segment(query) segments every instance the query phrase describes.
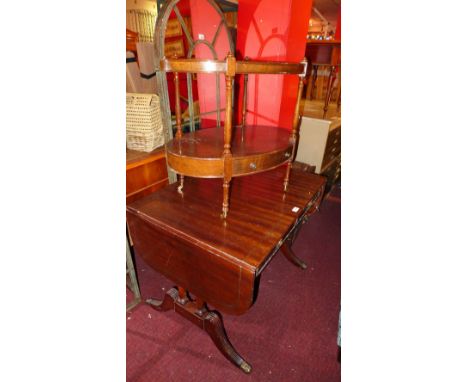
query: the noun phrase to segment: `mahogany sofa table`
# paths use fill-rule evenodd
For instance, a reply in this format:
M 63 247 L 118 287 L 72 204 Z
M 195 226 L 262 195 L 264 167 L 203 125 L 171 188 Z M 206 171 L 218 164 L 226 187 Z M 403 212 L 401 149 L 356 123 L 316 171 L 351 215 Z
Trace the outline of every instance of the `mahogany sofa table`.
M 187 178 L 182 192 L 177 191 L 178 184 L 174 183 L 138 200 L 127 206 L 127 218 L 136 253 L 150 266 L 174 282 L 178 286 L 168 291 L 162 301 L 150 299 L 146 302 L 159 311 L 174 310 L 207 332 L 221 353 L 230 361 L 245 372 L 250 373 L 251 367 L 237 352 L 229 341 L 224 328 L 221 315 L 211 307 L 224 313 L 238 315 L 245 313 L 255 301 L 262 272 L 279 249 L 295 265 L 304 269 L 307 265 L 293 254 L 291 246 L 301 225 L 305 222 L 308 216 L 317 210 L 321 202 L 326 181 L 324 177 L 295 169 L 291 170 L 289 190 L 283 191 L 284 168 L 279 168 L 252 176 L 233 179 L 231 191 L 231 210 L 226 220 L 221 217 L 219 207 L 223 194 L 220 185 L 223 179 L 207 179 Z

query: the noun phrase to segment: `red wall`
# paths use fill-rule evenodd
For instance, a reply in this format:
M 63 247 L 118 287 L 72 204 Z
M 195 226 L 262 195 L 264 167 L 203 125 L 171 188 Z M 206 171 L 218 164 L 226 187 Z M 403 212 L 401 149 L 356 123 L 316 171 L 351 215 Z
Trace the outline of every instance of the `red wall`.
M 237 59 L 248 57 L 252 59 L 278 61 L 288 61 L 299 62 L 304 58 L 306 45 L 306 38 L 313 0 L 239 0 L 238 5 Z M 247 110 L 248 108 L 247 123 L 277 126 L 291 130 L 298 84 L 298 76 L 266 75 L 249 77 Z
M 172 112 L 175 112 L 175 90 L 174 77 L 173 73 L 167 73 L 167 81 L 170 107 Z M 182 73 L 179 76 L 179 87 L 180 93 L 182 97 L 187 98 L 188 94 L 186 74 Z M 190 7 L 189 0 L 181 0 L 177 5 L 180 12 L 183 17 L 190 17 Z M 184 33 L 182 40 L 183 40 L 185 54 L 186 56 L 189 45 Z M 188 103 L 181 98 L 180 100 L 182 112 L 188 107 Z M 181 39 L 181 36 L 177 36 L 175 37 L 166 37 L 165 40 L 167 42 L 179 40 Z M 174 11 L 172 11 L 168 19 L 176 19 L 177 17 Z M 196 101 L 197 97 L 197 94 L 195 89 L 193 96 Z
M 341 5 L 340 5 L 338 13 L 336 25 L 335 40 L 341 41 Z
M 200 34 L 204 34 L 204 39 L 211 42 L 212 41 L 221 18 L 211 5 L 205 0 L 190 0 L 192 23 L 193 38 L 198 39 Z M 216 110 L 216 74 L 198 74 L 198 94 L 200 106 L 200 113 Z M 224 60 L 229 50 L 229 44 L 226 31 L 223 27 L 216 40 L 215 49 L 218 59 Z M 203 44 L 199 44 L 195 50 L 195 58 L 214 59 L 213 55 L 209 48 Z M 203 128 L 216 126 L 216 113 L 203 117 L 201 125 Z M 220 105 L 221 109 L 225 108 L 225 79 L 223 75 L 220 75 Z M 224 112 L 221 112 L 221 122 L 223 126 Z

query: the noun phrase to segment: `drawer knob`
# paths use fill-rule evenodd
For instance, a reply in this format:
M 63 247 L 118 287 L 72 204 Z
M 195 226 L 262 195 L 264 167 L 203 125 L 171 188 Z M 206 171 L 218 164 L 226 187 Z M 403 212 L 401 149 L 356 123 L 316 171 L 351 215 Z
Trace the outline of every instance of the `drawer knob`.
M 285 155 L 286 158 L 289 158 L 291 154 L 290 152 L 286 152 Z
M 255 170 L 257 167 L 255 163 L 253 162 L 251 162 L 249 166 L 251 169 Z

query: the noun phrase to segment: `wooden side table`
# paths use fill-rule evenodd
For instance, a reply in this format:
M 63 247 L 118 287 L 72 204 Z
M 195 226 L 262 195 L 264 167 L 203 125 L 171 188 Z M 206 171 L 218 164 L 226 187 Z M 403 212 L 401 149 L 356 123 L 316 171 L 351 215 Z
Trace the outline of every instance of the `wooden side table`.
M 165 150 L 163 146 L 148 153 L 131 150 L 127 150 L 126 155 L 126 202 L 130 203 L 163 187 L 168 184 L 168 174 L 166 164 Z

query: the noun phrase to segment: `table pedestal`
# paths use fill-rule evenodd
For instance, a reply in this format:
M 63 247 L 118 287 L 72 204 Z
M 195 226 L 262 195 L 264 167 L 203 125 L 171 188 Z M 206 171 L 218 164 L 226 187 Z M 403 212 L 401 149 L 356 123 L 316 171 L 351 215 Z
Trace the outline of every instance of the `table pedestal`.
M 164 311 L 173 310 L 209 334 L 212 340 L 223 356 L 246 373 L 250 373 L 252 368 L 239 354 L 228 339 L 221 315 L 218 312 L 209 310 L 204 301 L 198 299 L 194 300 L 187 298 L 182 298 L 180 294 L 176 288 L 171 288 L 165 295 L 162 301 L 151 299 L 147 300 L 148 304 L 158 311 Z
M 164 300 L 149 299 L 145 302 L 154 309 L 161 312 L 172 310 L 178 313 L 191 322 L 209 334 L 213 342 L 224 357 L 247 374 L 251 373 L 252 368 L 236 350 L 229 340 L 223 322 L 221 314 L 215 311 L 209 310 L 205 301 L 197 298 L 193 300 L 184 289 L 180 288 L 171 288 L 164 296 Z M 299 258 L 294 253 L 291 248 L 292 240 L 288 239 L 281 248 L 281 249 L 286 258 L 295 265 L 303 269 L 307 269 L 307 265 Z

